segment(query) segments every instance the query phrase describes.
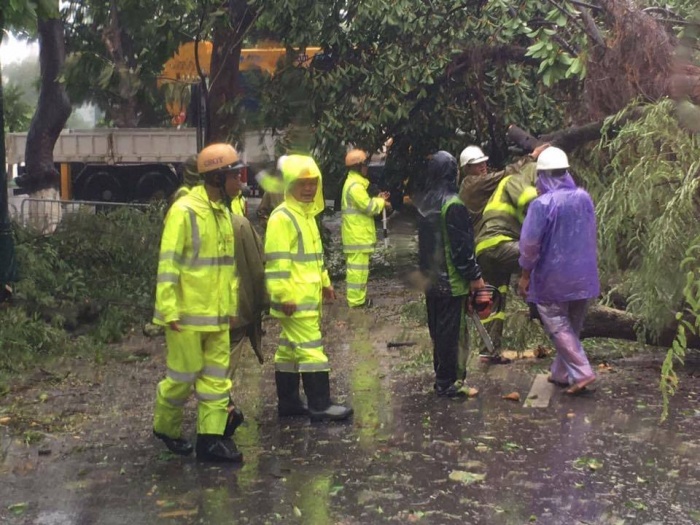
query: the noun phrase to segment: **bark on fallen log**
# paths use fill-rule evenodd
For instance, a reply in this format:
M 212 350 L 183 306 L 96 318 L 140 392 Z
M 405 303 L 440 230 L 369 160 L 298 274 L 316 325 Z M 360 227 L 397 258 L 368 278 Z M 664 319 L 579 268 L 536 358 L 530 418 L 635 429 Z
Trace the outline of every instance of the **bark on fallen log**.
M 598 305 L 590 308 L 587 316 L 581 336 L 582 339 L 596 337 L 619 339 L 635 341 L 640 339 L 637 332 L 641 327 L 641 318 L 624 311 Z M 676 326 L 672 325 L 663 330 L 658 339 L 654 339 L 647 333 L 642 333 L 641 341 L 647 344 L 665 347 L 670 347 L 676 335 Z M 700 349 L 700 337 L 687 333 L 687 348 Z
M 547 142 L 554 146 L 558 147 L 569 153 L 578 147 L 588 142 L 600 140 L 601 136 L 601 131 L 605 123 L 605 119 L 579 126 L 575 126 L 551 132 L 535 138 L 526 131 L 514 124 L 509 125 L 507 135 L 508 139 L 525 151 L 532 151 L 537 145 Z M 637 120 L 643 116 L 643 110 L 639 108 L 631 108 L 619 117 L 616 123 L 609 130 L 608 136 L 614 135 L 618 129 L 633 120 Z

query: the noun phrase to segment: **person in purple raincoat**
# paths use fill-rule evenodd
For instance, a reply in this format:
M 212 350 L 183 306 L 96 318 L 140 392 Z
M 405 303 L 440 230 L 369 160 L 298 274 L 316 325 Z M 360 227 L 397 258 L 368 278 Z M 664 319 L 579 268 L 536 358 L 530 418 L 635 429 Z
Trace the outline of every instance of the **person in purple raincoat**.
M 549 146 L 538 158 L 536 187 L 539 195 L 530 205 L 521 231 L 519 264 L 523 270 L 519 284 L 519 292 L 528 302 L 536 305 L 543 327 L 555 346 L 556 355 L 551 368 L 550 382 L 568 386 L 566 393 L 573 395 L 580 393 L 596 379 L 579 338 L 589 301 L 599 295 L 600 289 L 597 265 L 596 220 L 592 199 L 586 191 L 577 187 L 568 170 L 569 164 L 565 151 Z

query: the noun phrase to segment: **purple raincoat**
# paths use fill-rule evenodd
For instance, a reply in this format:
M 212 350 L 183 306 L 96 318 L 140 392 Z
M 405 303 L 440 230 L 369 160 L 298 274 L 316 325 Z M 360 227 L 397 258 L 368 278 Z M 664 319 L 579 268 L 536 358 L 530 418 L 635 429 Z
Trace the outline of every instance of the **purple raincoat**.
M 585 190 L 577 188 L 570 175 L 555 177 L 540 172 L 536 184 L 540 196 L 530 204 L 522 229 L 519 243 L 520 253 L 519 264 L 524 269 L 532 271 L 527 301 L 534 303 L 557 303 L 595 298 L 600 292 L 597 264 L 596 221 L 592 199 Z

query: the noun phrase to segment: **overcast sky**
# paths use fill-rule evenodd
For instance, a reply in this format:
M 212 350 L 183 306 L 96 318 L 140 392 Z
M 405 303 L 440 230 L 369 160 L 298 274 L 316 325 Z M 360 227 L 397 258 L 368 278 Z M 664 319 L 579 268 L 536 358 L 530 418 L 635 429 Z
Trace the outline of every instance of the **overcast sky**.
M 19 41 L 10 35 L 8 39 L 7 35 L 0 44 L 0 62 L 4 65 L 14 62 L 21 61 L 31 54 L 38 56 L 38 43 L 27 44 L 25 41 Z

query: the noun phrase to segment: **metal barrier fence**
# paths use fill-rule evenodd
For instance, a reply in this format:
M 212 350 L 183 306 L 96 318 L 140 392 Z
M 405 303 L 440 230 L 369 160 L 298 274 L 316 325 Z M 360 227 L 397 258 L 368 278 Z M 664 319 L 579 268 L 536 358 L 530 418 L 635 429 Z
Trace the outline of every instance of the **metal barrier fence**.
M 49 199 L 25 198 L 21 201 L 18 215 L 16 205 L 12 211 L 13 218 L 22 225 L 31 227 L 42 233 L 52 233 L 65 215 L 78 213 L 91 214 L 106 212 L 122 208 L 148 208 L 149 204 L 133 203 L 115 203 L 96 201 L 66 201 Z

